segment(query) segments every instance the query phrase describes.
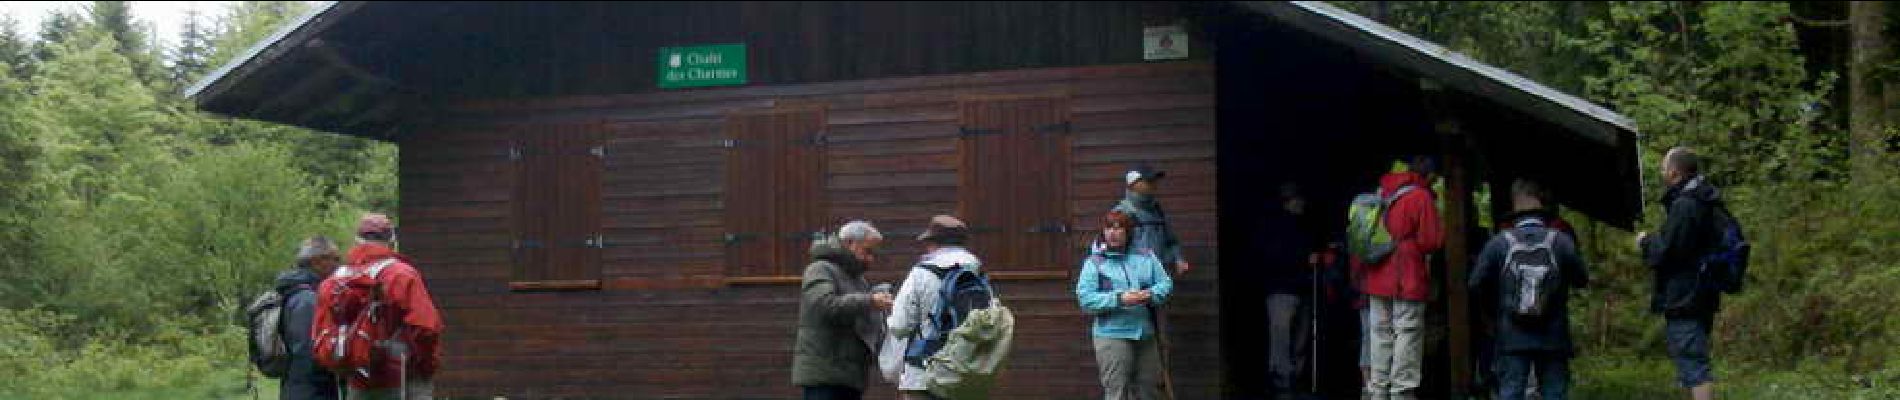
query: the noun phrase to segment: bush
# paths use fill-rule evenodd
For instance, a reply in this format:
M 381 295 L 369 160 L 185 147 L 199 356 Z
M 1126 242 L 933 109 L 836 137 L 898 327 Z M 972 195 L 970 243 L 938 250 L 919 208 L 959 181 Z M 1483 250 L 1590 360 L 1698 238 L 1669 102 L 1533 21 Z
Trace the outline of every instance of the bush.
M 119 329 L 105 329 L 94 332 L 71 332 L 77 317 L 38 309 L 14 310 L 0 309 L 0 373 L 8 374 L 8 384 L 0 386 L 0 398 L 45 399 L 83 398 L 204 398 L 233 397 L 244 392 L 249 365 L 244 357 L 242 329 L 186 318 L 161 320 L 159 326 L 151 327 L 147 338 L 139 338 Z

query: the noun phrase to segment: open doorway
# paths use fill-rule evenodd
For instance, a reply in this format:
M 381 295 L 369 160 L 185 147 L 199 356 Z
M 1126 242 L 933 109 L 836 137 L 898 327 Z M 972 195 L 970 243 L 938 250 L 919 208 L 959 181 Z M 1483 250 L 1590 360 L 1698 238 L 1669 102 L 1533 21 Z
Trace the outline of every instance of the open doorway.
M 1419 106 L 1417 85 L 1359 60 L 1350 51 L 1298 32 L 1274 29 L 1271 24 L 1223 24 L 1213 30 L 1222 46 L 1217 50 L 1219 207 L 1221 214 L 1221 251 L 1222 333 L 1228 398 L 1270 398 L 1268 292 L 1297 289 L 1307 313 L 1296 326 L 1318 340 L 1302 351 L 1305 367 L 1292 384 L 1301 394 L 1314 391 L 1324 398 L 1356 397 L 1359 384 L 1359 316 L 1352 297 L 1345 290 L 1347 276 L 1341 262 L 1337 270 L 1303 275 L 1304 282 L 1282 282 L 1288 276 L 1273 269 L 1302 267 L 1307 257 L 1287 254 L 1283 241 L 1302 241 L 1318 247 L 1342 237 L 1347 206 L 1354 195 L 1375 189 L 1378 178 L 1400 154 L 1438 150 L 1429 122 Z M 1295 183 L 1306 202 L 1302 216 L 1286 219 L 1279 194 L 1283 183 Z M 1288 221 L 1298 221 L 1294 230 L 1273 227 Z M 1304 237 L 1289 238 L 1290 231 Z

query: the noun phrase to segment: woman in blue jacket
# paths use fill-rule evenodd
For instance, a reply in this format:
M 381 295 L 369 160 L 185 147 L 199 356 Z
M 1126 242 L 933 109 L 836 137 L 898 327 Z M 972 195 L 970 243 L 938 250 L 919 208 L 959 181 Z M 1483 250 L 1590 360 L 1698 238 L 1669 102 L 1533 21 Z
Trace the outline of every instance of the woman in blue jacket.
M 1160 383 L 1163 366 L 1158 347 L 1152 309 L 1166 303 L 1172 288 L 1172 281 L 1159 260 L 1152 253 L 1145 251 L 1129 251 L 1129 230 L 1134 224 L 1130 216 L 1118 211 L 1111 211 L 1104 218 L 1101 242 L 1107 246 L 1093 254 L 1084 262 L 1075 290 L 1081 307 L 1086 313 L 1094 316 L 1092 326 L 1093 343 L 1106 399 L 1160 399 Z

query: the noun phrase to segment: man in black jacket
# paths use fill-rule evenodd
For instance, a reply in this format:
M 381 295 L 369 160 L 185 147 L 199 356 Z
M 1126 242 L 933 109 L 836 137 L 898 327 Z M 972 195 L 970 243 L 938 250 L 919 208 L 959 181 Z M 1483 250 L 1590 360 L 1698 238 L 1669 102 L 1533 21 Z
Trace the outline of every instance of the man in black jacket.
M 1655 278 L 1651 310 L 1665 317 L 1665 334 L 1668 350 L 1677 367 L 1679 384 L 1690 391 L 1696 400 L 1712 400 L 1714 379 L 1709 352 L 1713 318 L 1719 307 L 1719 297 L 1715 291 L 1699 284 L 1698 273 L 1702 258 L 1713 249 L 1718 239 L 1714 213 L 1721 202 L 1718 190 L 1699 175 L 1700 158 L 1688 148 L 1678 147 L 1670 150 L 1663 159 L 1662 175 L 1669 188 L 1661 200 L 1666 212 L 1665 220 L 1657 234 L 1638 233 L 1637 243 Z
M 282 272 L 277 278 L 276 289 L 285 296 L 283 312 L 283 336 L 289 357 L 289 369 L 280 383 L 280 400 L 332 400 L 340 398 L 336 376 L 316 364 L 312 354 L 313 347 L 311 329 L 314 317 L 315 301 L 315 289 L 323 278 L 331 274 L 341 261 L 337 246 L 328 238 L 320 236 L 305 240 L 297 256 L 297 268 Z

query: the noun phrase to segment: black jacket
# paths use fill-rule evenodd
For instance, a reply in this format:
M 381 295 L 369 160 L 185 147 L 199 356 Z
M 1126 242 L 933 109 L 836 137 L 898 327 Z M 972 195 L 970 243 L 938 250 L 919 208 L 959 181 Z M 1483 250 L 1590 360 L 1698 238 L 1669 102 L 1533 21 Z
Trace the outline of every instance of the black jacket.
M 276 290 L 286 297 L 282 317 L 283 336 L 289 355 L 289 368 L 280 385 L 280 398 L 288 400 L 319 399 L 340 399 L 335 376 L 315 363 L 312 353 L 311 332 L 315 310 L 315 289 L 323 278 L 306 268 L 294 268 L 279 274 L 276 280 Z
M 1714 314 L 1719 308 L 1719 296 L 1713 291 L 1700 289 L 1696 278 L 1700 261 L 1715 245 L 1718 238 L 1714 212 L 1721 203 L 1718 189 L 1706 183 L 1700 176 L 1691 178 L 1667 191 L 1661 200 L 1666 209 L 1666 217 L 1660 229 L 1641 243 L 1644 261 L 1654 274 L 1651 311 L 1673 317 L 1702 317 Z M 1669 304 L 1679 304 L 1683 307 L 1668 307 Z
M 1261 220 L 1255 232 L 1256 237 L 1250 251 L 1250 262 L 1257 262 L 1256 267 L 1264 269 L 1266 294 L 1284 294 L 1305 295 L 1312 291 L 1312 268 L 1307 264 L 1309 255 L 1318 250 L 1317 241 L 1308 233 L 1313 231 L 1304 218 L 1276 208 Z
M 1588 269 L 1570 235 L 1550 228 L 1539 218 L 1532 216 L 1519 216 L 1511 229 L 1503 231 L 1489 241 L 1478 258 L 1467 283 L 1473 292 L 1487 297 L 1485 304 L 1492 304 L 1497 350 L 1504 353 L 1535 351 L 1557 352 L 1568 355 L 1576 351 L 1570 331 L 1568 303 L 1571 289 L 1588 287 L 1589 281 Z M 1509 312 L 1496 297 L 1506 295 L 1498 281 L 1505 267 L 1505 260 L 1510 252 L 1510 244 L 1502 235 L 1515 235 L 1522 242 L 1536 242 L 1544 240 L 1547 235 L 1558 235 L 1551 244 L 1551 250 L 1559 266 L 1563 283 L 1554 289 L 1549 317 L 1529 324 L 1507 317 Z

